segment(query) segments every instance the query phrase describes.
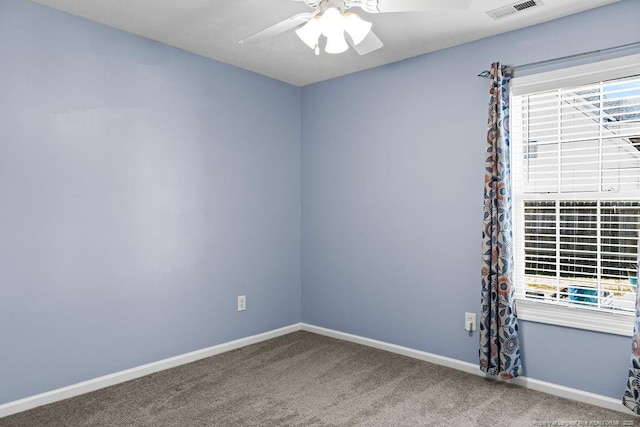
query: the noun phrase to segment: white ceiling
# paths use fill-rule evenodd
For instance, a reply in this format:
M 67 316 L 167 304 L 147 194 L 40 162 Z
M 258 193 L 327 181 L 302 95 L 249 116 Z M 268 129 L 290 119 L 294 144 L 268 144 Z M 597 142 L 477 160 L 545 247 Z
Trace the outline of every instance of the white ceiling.
M 323 52 L 318 56 L 298 39 L 293 30 L 274 37 L 271 41 L 257 44 L 239 44 L 238 41 L 262 29 L 298 13 L 307 12 L 311 10 L 304 2 L 288 0 L 31 0 L 45 5 L 225 63 L 256 72 L 298 86 L 302 86 L 472 41 L 551 20 L 615 2 L 620 0 L 543 0 L 544 4 L 496 21 L 485 15 L 487 11 L 514 3 L 514 0 L 474 0 L 470 9 L 426 12 L 369 14 L 355 9 L 361 17 L 372 22 L 375 33 L 385 43 L 383 48 L 361 57 L 351 49 L 342 54 L 330 55 Z

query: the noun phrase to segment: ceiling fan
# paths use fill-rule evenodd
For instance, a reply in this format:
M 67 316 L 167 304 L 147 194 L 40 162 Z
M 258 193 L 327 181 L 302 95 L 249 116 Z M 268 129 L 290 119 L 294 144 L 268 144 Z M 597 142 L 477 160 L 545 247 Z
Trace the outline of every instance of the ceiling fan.
M 238 42 L 242 44 L 255 43 L 264 41 L 292 29 L 296 28 L 296 35 L 319 56 L 321 36 L 325 38 L 325 52 L 332 54 L 343 53 L 350 44 L 359 55 L 364 55 L 381 48 L 383 44 L 377 36 L 371 30 L 372 24 L 362 19 L 350 10 L 356 7 L 369 13 L 406 12 L 415 12 L 448 9 L 464 9 L 469 7 L 473 0 L 292 0 L 302 1 L 314 10 L 310 12 L 297 14 L 262 30 Z

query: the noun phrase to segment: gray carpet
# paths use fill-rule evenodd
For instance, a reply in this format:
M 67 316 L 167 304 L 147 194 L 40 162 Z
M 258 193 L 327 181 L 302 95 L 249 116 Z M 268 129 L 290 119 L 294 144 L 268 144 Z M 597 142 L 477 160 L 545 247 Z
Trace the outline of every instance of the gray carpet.
M 640 418 L 551 396 L 390 353 L 305 332 L 291 334 L 80 396 L 0 419 L 0 426 L 326 426 L 460 426 L 633 425 L 640 424 Z

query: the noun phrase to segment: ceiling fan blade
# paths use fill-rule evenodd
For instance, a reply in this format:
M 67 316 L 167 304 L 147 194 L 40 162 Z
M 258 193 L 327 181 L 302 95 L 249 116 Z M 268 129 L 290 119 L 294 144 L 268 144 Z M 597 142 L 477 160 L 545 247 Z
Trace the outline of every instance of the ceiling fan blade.
M 401 12 L 424 11 L 455 9 L 464 9 L 469 8 L 473 0 L 378 0 L 377 8 L 379 12 Z
M 346 38 L 348 42 L 359 55 L 365 55 L 383 47 L 383 44 L 377 36 L 371 30 L 367 35 L 359 44 L 355 45 L 351 39 L 347 34 Z
M 239 41 L 240 44 L 258 43 L 278 35 L 303 24 L 313 17 L 316 13 L 311 12 L 305 13 L 298 14 L 284 20 L 251 35 Z

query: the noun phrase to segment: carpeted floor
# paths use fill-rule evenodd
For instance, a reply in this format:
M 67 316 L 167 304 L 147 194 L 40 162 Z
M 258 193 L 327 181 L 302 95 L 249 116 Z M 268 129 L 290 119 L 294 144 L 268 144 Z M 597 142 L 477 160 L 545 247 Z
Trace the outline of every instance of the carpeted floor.
M 0 419 L 0 426 L 317 426 L 527 426 L 576 425 L 580 426 L 613 425 L 640 425 L 640 418 L 535 392 L 391 353 L 306 332 L 298 332 L 80 396 Z

